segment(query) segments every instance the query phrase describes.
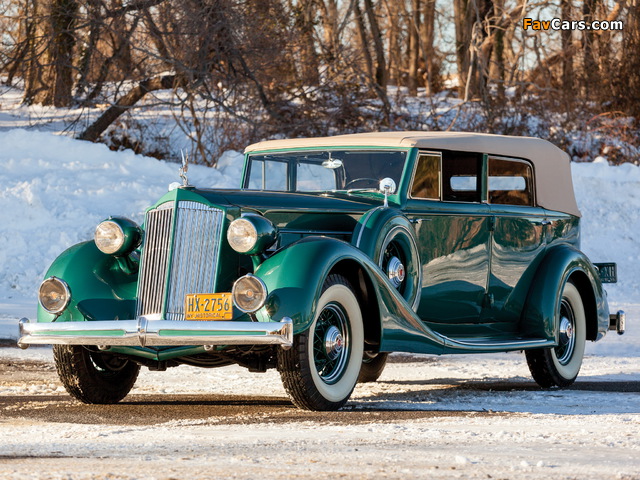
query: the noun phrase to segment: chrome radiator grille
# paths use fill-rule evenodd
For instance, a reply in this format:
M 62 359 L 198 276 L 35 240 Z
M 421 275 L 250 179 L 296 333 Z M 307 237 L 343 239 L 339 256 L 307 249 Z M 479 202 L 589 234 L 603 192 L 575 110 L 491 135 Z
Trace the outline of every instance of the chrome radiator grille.
M 176 209 L 173 202 L 168 202 L 147 213 L 146 220 L 146 230 L 139 277 L 137 315 L 155 315 L 165 313 L 164 318 L 168 320 L 184 320 L 184 298 L 187 293 L 214 293 L 221 231 L 224 215 L 223 211 L 197 202 L 181 201 Z

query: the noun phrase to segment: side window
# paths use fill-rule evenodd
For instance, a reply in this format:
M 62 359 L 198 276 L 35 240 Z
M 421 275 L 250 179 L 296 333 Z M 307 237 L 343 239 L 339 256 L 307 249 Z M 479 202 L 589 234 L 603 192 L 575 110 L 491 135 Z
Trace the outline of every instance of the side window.
M 440 199 L 440 155 L 434 154 L 421 154 L 418 159 L 418 163 L 416 169 L 411 192 L 412 198 L 436 199 Z
M 287 191 L 287 162 L 270 161 L 266 162 L 262 160 L 252 160 L 250 167 L 250 180 L 248 188 L 252 190 L 260 190 L 283 191 Z
M 482 155 L 476 153 L 458 152 L 443 152 L 442 163 L 442 200 L 447 201 L 480 202 L 481 190 L 481 177 Z
M 531 166 L 528 162 L 521 160 L 489 157 L 488 170 L 488 191 L 489 203 L 528 206 L 534 206 L 533 185 L 533 171 Z

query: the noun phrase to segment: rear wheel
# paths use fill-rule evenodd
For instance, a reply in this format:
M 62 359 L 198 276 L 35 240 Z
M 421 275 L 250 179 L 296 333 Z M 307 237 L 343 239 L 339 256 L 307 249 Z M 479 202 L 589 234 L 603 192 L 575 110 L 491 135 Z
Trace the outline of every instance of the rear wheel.
M 295 405 L 303 409 L 321 411 L 339 409 L 346 403 L 357 382 L 363 354 L 364 337 L 362 316 L 358 301 L 348 281 L 340 275 L 331 275 L 325 281 L 312 324 L 306 331 L 296 335 L 292 349 L 278 351 L 278 368 L 285 388 Z
M 113 404 L 123 399 L 129 393 L 137 378 L 140 368 L 136 363 L 110 354 L 92 351 L 82 346 L 68 345 L 53 345 L 53 352 L 54 359 L 59 377 L 68 393 L 83 403 L 92 404 Z
M 358 379 L 359 384 L 360 383 L 376 382 L 385 368 L 388 356 L 388 353 L 364 352 L 360 373 Z
M 575 380 L 580 370 L 584 353 L 586 337 L 586 318 L 582 301 L 579 291 L 571 282 L 567 282 L 564 288 L 558 313 L 559 342 L 556 347 L 544 349 L 530 350 L 525 352 L 530 371 L 535 381 L 542 387 L 546 388 L 555 386 L 564 387 L 571 385 Z

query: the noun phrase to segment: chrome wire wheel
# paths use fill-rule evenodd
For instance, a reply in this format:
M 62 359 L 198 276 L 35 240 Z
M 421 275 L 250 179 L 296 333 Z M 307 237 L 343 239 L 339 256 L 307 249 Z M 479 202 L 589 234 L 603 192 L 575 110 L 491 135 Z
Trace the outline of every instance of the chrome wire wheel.
M 344 367 L 350 355 L 350 336 L 347 318 L 342 306 L 336 303 L 332 303 L 325 306 L 319 316 L 315 326 L 313 345 L 313 357 L 316 370 L 319 376 L 325 383 L 330 385 L 336 383 L 344 372 Z
M 278 367 L 285 389 L 296 406 L 309 410 L 323 411 L 339 409 L 346 403 L 357 382 L 364 349 L 364 332 L 362 316 L 359 301 L 350 284 L 342 275 L 333 274 L 325 280 L 322 293 L 319 298 L 313 320 L 307 329 L 295 335 L 293 348 L 287 350 L 278 349 Z
M 563 387 L 571 385 L 575 380 L 580 370 L 584 354 L 586 338 L 586 317 L 583 302 L 580 293 L 574 284 L 568 281 L 564 287 L 556 315 L 557 343 L 556 347 L 529 350 L 525 351 L 528 366 L 535 381 L 541 386 L 547 388 L 556 386 Z

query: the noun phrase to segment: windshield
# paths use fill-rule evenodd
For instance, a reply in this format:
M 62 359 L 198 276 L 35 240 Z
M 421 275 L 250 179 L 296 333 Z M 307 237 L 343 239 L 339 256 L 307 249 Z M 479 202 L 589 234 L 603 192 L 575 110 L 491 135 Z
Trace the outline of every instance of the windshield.
M 407 154 L 405 151 L 357 150 L 327 150 L 316 151 L 258 154 L 249 156 L 248 170 L 244 185 L 244 189 L 299 192 L 350 190 L 378 190 L 379 181 L 389 176 L 399 185 Z

